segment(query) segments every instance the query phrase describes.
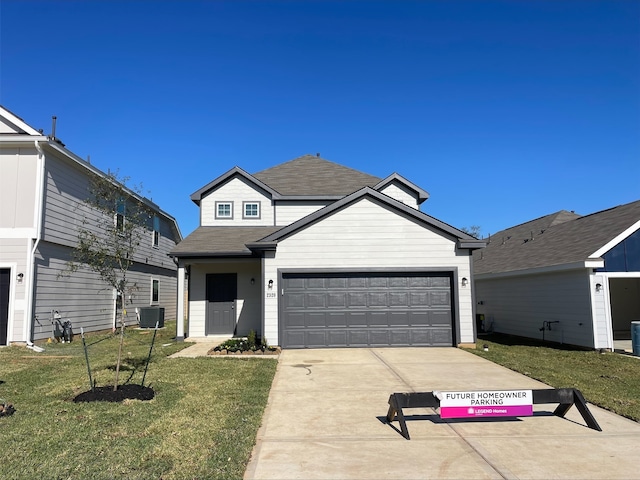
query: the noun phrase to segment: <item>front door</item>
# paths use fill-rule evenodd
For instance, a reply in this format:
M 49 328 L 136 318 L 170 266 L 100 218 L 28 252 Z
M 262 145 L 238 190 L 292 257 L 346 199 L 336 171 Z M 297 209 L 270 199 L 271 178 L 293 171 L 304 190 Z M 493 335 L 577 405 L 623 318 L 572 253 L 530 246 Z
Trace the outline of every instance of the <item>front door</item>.
M 0 269 L 0 345 L 6 345 L 7 343 L 8 324 L 9 314 L 9 301 L 10 279 L 10 269 Z
M 223 274 L 207 274 L 206 279 L 207 305 L 205 335 L 223 334 L 234 334 L 236 322 L 235 303 L 237 296 L 237 274 L 233 273 L 227 273 Z

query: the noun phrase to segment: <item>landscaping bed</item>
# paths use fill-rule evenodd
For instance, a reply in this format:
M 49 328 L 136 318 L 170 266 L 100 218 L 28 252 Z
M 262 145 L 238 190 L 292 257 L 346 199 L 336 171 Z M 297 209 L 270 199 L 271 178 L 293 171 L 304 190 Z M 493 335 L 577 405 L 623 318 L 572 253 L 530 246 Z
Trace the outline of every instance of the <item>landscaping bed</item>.
M 256 333 L 252 329 L 247 337 L 232 338 L 209 350 L 208 355 L 244 355 L 248 356 L 259 355 L 279 355 L 281 351 L 280 347 L 269 346 L 265 341 L 257 337 Z
M 0 418 L 1 442 L 11 450 L 0 463 L 0 478 L 21 479 L 39 478 L 94 479 L 125 478 L 129 480 L 198 478 L 241 479 L 245 471 L 267 400 L 277 361 L 252 361 L 244 358 L 211 362 L 208 358 L 166 358 L 191 344 L 174 342 L 175 322 L 167 322 L 167 328 L 158 332 L 143 388 L 141 382 L 153 332 L 131 329 L 126 333 L 120 374 L 121 384 L 115 395 L 123 395 L 122 401 L 73 402 L 79 394 L 91 392 L 81 339 L 77 336 L 72 343 L 43 345 L 45 352 L 37 354 L 23 347 L 0 348 L 0 398 L 12 404 L 13 414 Z M 91 367 L 97 390 L 112 389 L 118 340 L 105 333 L 87 335 Z M 152 399 L 134 397 L 148 388 L 155 392 Z

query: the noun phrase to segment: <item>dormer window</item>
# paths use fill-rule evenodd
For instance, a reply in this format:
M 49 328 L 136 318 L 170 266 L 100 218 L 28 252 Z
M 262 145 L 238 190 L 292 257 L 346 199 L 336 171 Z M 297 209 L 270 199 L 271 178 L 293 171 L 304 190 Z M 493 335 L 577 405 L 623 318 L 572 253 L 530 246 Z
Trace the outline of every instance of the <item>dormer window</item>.
M 233 219 L 233 206 L 232 202 L 216 202 L 216 219 Z
M 248 219 L 260 219 L 260 202 L 243 202 L 243 218 Z

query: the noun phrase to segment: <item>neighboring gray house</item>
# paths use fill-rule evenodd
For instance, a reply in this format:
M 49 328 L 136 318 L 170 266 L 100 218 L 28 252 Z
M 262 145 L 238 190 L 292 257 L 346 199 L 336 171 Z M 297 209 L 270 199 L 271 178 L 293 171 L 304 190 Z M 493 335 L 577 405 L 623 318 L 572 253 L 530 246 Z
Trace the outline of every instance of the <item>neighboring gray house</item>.
M 109 329 L 115 325 L 116 301 L 114 293 L 96 275 L 84 269 L 67 278 L 58 278 L 66 263 L 77 240 L 77 229 L 88 212 L 82 201 L 87 197 L 90 178 L 95 175 L 104 176 L 102 172 L 70 151 L 56 138 L 44 135 L 4 108 L 0 109 L 0 346 L 15 342 L 30 342 L 50 337 L 52 332 L 52 319 L 57 311 L 63 321 L 69 319 L 76 333 L 83 327 L 86 331 Z M 137 261 L 129 276 L 139 287 L 138 292 L 126 300 L 128 323 L 136 322 L 136 307 L 156 305 L 166 308 L 165 315 L 174 319 L 176 311 L 177 267 L 167 254 L 182 238 L 175 220 L 146 198 L 136 197 L 153 209 L 156 214 L 150 221 L 149 241 L 139 252 Z
M 478 313 L 484 314 L 487 326 L 491 325 L 494 331 L 546 340 L 599 349 L 614 349 L 614 340 L 630 339 L 630 321 L 640 320 L 640 201 L 583 216 L 565 210 L 507 229 L 492 236 L 486 248 L 473 252 L 474 275 Z
M 191 198 L 200 208 L 200 226 L 171 252 L 179 264 L 179 289 L 188 271 L 189 287 L 189 311 L 188 336 L 195 337 L 222 334 L 245 335 L 252 329 L 265 337 L 268 343 L 286 348 L 383 346 L 448 346 L 475 343 L 474 304 L 471 283 L 471 251 L 485 244 L 420 211 L 420 204 L 428 198 L 427 192 L 395 173 L 383 179 L 336 164 L 313 155 L 306 155 L 251 175 L 236 166 L 192 194 Z M 178 295 L 178 318 L 184 310 L 182 289 Z M 177 336 L 182 339 L 184 333 L 179 322 Z

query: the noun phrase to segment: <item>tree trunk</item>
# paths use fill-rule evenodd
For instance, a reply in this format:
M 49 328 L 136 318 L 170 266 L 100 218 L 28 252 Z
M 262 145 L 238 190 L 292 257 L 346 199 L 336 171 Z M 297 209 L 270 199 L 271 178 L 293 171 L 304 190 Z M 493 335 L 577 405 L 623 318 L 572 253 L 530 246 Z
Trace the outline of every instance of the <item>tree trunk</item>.
M 119 347 L 116 366 L 115 376 L 115 380 L 113 390 L 116 391 L 118 387 L 119 377 L 119 372 L 121 364 L 122 351 L 124 336 L 124 329 L 125 325 L 124 316 L 124 312 L 121 315 L 121 321 L 120 338 Z

